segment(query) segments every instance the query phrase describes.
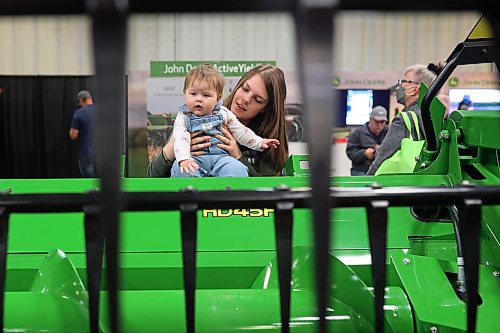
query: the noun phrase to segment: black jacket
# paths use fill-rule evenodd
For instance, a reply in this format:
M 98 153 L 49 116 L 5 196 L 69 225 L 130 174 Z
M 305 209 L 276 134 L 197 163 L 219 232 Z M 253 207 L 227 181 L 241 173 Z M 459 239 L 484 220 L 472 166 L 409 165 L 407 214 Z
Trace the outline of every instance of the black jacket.
M 369 160 L 365 157 L 364 153 L 367 148 L 373 148 L 374 146 L 381 145 L 388 131 L 387 125 L 378 136 L 371 132 L 368 125 L 369 121 L 362 126 L 358 128 L 352 132 L 348 139 L 347 145 L 346 152 L 349 158 L 352 162 L 352 169 L 363 172 L 367 172 L 373 160 Z

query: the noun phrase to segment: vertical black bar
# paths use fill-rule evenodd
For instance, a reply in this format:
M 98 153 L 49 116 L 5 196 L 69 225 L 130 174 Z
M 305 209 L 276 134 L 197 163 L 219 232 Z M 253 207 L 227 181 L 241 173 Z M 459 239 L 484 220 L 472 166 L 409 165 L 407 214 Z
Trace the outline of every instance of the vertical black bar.
M 292 241 L 293 219 L 293 210 L 294 204 L 291 202 L 279 202 L 276 204 L 275 219 L 275 231 L 277 251 L 278 261 L 278 267 L 280 291 L 281 317 L 282 327 L 281 332 L 286 333 L 290 332 L 290 311 L 291 271 Z
M 4 305 L 6 282 L 6 267 L 7 247 L 8 235 L 9 221 L 10 215 L 5 207 L 0 207 L 0 332 L 3 332 L 4 326 Z
M 183 260 L 184 283 L 185 295 L 186 323 L 186 333 L 195 333 L 195 300 L 196 278 L 196 253 L 197 231 L 197 204 L 181 204 L 180 207 Z
M 327 329 L 326 317 L 328 294 L 328 279 L 329 269 L 328 252 L 330 237 L 330 209 L 336 206 L 326 199 L 330 197 L 330 169 L 331 131 L 335 125 L 333 116 L 334 106 L 332 85 L 333 73 L 332 49 L 333 35 L 333 2 L 311 1 L 300 1 L 296 17 L 297 45 L 302 92 L 306 113 L 306 134 L 310 159 L 310 168 L 312 193 L 311 202 L 315 240 L 316 279 L 319 325 L 319 332 L 324 333 Z
M 480 243 L 481 209 L 482 200 L 470 199 L 465 199 L 462 208 L 459 212 L 460 220 L 462 224 L 465 237 L 463 238 L 464 244 L 464 259 L 466 279 L 467 295 L 466 299 L 467 305 L 467 332 L 472 333 L 476 332 L 477 313 L 477 309 L 479 297 L 478 289 L 479 281 L 479 259 Z
M 125 68 L 127 13 L 128 0 L 89 0 L 86 4 L 93 17 L 93 31 L 95 70 L 97 79 L 96 108 L 97 113 L 94 117 L 94 130 L 93 145 L 97 163 L 97 168 L 101 178 L 101 200 L 100 205 L 102 209 L 100 216 L 100 222 L 105 228 L 106 258 L 106 275 L 109 299 L 109 319 L 111 332 L 115 333 L 120 332 L 119 290 L 119 277 L 118 273 L 119 261 L 119 220 L 122 207 L 122 195 L 120 185 L 120 170 L 121 136 L 124 112 L 124 87 L 123 83 Z
M 99 333 L 99 305 L 101 284 L 104 241 L 103 229 L 99 222 L 100 207 L 96 205 L 89 205 L 84 207 L 84 222 L 85 234 L 86 252 L 87 272 L 89 299 L 90 329 L 90 333 Z
M 496 10 L 484 10 L 483 12 L 492 28 L 496 54 L 495 59 L 495 63 L 498 71 L 499 69 L 500 71 L 500 13 Z
M 384 304 L 384 293 L 386 278 L 386 253 L 387 231 L 387 213 L 388 201 L 372 201 L 367 209 L 367 215 L 370 244 L 370 249 L 372 261 L 372 272 L 374 284 L 375 306 L 375 332 L 380 333 L 384 331 L 384 312 L 383 308 Z

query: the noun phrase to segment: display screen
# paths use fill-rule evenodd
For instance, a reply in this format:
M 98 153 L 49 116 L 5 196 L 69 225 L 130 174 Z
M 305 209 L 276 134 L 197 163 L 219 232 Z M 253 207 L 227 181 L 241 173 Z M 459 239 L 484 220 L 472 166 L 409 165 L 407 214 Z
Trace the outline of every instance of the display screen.
M 338 92 L 339 104 L 340 112 L 338 113 L 337 124 L 339 126 L 359 126 L 365 124 L 369 119 L 371 111 L 374 107 L 379 105 L 384 107 L 389 111 L 390 95 L 390 90 L 360 89 L 340 89 Z
M 450 111 L 459 110 L 500 110 L 500 89 L 465 89 L 460 88 L 460 89 L 449 89 L 450 107 Z
M 370 113 L 373 107 L 373 90 L 369 89 L 365 90 L 358 90 L 350 89 L 347 90 L 346 109 L 346 125 L 361 125 L 368 121 Z

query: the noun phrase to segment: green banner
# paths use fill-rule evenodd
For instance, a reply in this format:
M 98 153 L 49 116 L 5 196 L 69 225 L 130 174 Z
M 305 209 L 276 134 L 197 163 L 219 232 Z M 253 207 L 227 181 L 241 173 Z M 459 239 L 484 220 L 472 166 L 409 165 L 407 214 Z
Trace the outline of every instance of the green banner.
M 206 63 L 211 64 L 225 76 L 230 76 L 239 77 L 241 76 L 251 69 L 262 64 L 268 64 L 275 65 L 275 61 L 150 61 L 150 77 L 184 77 L 192 68 Z

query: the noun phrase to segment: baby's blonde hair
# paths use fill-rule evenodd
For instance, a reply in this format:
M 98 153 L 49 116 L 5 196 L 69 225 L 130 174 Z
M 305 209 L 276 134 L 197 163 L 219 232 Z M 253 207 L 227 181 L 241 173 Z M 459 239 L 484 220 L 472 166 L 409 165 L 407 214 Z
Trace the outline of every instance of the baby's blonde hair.
M 209 64 L 204 64 L 190 70 L 187 75 L 184 84 L 183 92 L 185 93 L 188 88 L 196 81 L 204 81 L 208 83 L 210 87 L 215 89 L 218 95 L 222 95 L 224 84 L 224 79 L 220 72 L 214 68 Z

